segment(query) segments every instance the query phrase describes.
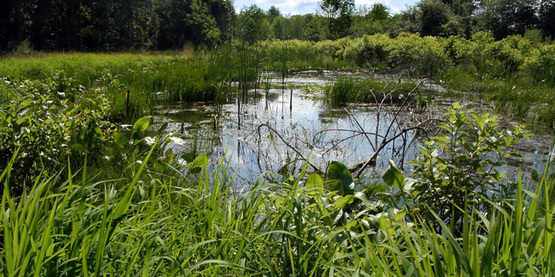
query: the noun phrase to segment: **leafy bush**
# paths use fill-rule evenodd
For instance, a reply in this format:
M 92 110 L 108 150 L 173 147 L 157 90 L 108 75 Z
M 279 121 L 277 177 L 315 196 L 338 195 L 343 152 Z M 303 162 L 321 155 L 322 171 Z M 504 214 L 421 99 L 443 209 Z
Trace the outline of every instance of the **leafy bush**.
M 11 188 L 19 191 L 31 178 L 36 176 L 43 170 L 50 172 L 62 168 L 70 158 L 76 165 L 83 164 L 85 157 L 91 161 L 97 159 L 108 134 L 114 126 L 109 122 L 105 120 L 109 106 L 102 94 L 95 94 L 90 97 L 80 96 L 78 103 L 73 104 L 71 93 L 56 90 L 58 84 L 54 82 L 44 83 L 36 81 L 10 82 L 16 99 L 2 106 L 0 116 L 0 156 L 1 166 L 5 167 L 10 159 L 15 159 L 11 175 L 17 185 Z
M 462 219 L 465 213 L 471 213 L 473 209 L 484 210 L 491 208 L 488 202 L 483 200 L 495 195 L 496 186 L 503 186 L 506 181 L 503 173 L 498 171 L 498 167 L 502 165 L 500 158 L 520 155 L 507 150 L 520 139 L 532 135 L 523 131 L 524 126 L 514 126 L 512 130 L 505 130 L 497 123 L 497 116 L 491 116 L 487 113 L 480 115 L 470 110 L 466 110 L 455 102 L 454 108 L 447 112 L 448 119 L 438 126 L 445 132 L 429 140 L 421 150 L 422 154 L 411 163 L 415 166 L 411 174 L 416 180 L 412 193 L 415 201 L 422 211 L 427 211 L 426 206 L 436 213 L 442 221 L 447 222 L 453 230 L 462 230 Z M 433 221 L 433 216 L 429 213 L 424 212 L 424 219 Z
M 449 64 L 447 57 L 439 38 L 433 37 L 426 37 L 422 38 L 415 34 L 407 33 L 402 33 L 388 45 L 387 49 L 390 53 L 389 63 L 391 68 L 402 68 L 413 74 L 434 76 L 441 69 Z

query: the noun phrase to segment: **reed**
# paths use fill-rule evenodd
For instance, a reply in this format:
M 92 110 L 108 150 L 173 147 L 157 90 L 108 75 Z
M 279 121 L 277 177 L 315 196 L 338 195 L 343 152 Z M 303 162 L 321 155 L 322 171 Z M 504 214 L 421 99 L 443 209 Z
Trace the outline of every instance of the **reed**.
M 356 103 L 379 103 L 386 97 L 387 102 L 398 103 L 405 101 L 404 97 L 408 97 L 409 93 L 414 89 L 415 84 L 410 82 L 390 82 L 373 79 L 361 79 L 350 77 L 341 77 L 332 84 L 327 86 L 325 89 L 325 99 L 333 104 Z

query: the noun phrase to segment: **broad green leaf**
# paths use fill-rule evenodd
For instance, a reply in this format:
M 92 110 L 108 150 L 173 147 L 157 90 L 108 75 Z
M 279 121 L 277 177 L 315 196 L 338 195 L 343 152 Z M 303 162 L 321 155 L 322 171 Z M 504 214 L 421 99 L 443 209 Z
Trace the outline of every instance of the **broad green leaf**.
M 340 196 L 351 195 L 355 192 L 351 187 L 353 180 L 350 172 L 346 166 L 341 163 L 334 161 L 328 167 L 326 178 L 327 181 L 330 181 L 330 191 L 338 191 Z
M 202 168 L 207 166 L 208 164 L 209 159 L 207 155 L 201 155 L 197 157 L 190 163 L 188 163 L 188 166 L 189 170 L 201 169 Z
M 318 194 L 322 194 L 324 191 L 323 181 L 319 174 L 315 172 L 314 172 L 309 175 L 309 176 L 305 184 L 305 187 L 309 190 L 309 194 L 313 195 Z
M 150 116 L 146 117 L 144 117 L 137 120 L 134 125 L 133 127 L 133 131 L 136 132 L 144 132 L 148 127 L 150 123 Z
M 391 187 L 397 187 L 402 191 L 404 191 L 404 184 L 405 178 L 403 174 L 401 172 L 396 166 L 392 160 L 391 161 L 390 159 L 388 168 L 387 168 L 382 177 L 385 183 Z
M 335 208 L 342 209 L 349 204 L 351 204 L 355 199 L 356 198 L 352 195 L 347 195 L 345 196 L 340 198 L 335 201 L 334 201 L 333 205 Z
M 129 139 L 126 133 L 124 132 L 116 132 L 114 135 L 114 142 L 118 145 L 123 146 L 128 143 Z

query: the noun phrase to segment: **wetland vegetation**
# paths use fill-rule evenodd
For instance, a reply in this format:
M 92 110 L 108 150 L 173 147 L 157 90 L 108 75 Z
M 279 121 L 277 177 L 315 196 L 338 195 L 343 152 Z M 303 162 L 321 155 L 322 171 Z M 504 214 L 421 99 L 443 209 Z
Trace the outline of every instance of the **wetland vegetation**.
M 117 45 L 131 42 L 130 49 L 156 44 L 154 36 L 137 39 L 140 33 L 128 34 L 109 23 L 111 34 L 90 45 L 94 33 L 81 32 L 73 37 L 41 37 L 31 33 L 54 30 L 27 29 L 37 23 L 24 21 L 19 34 L 0 29 L 17 53 L 0 58 L 0 274 L 8 276 L 87 276 L 91 275 L 146 276 L 415 276 L 432 275 L 481 276 L 514 275 L 549 276 L 555 271 L 554 234 L 555 175 L 552 169 L 555 110 L 555 45 L 536 31 L 522 35 L 509 25 L 488 31 L 461 29 L 458 37 L 444 34 L 464 26 L 464 5 L 447 12 L 439 32 L 420 24 L 422 37 L 401 27 L 411 12 L 421 21 L 432 0 L 426 0 L 394 20 L 373 10 L 368 17 L 353 17 L 358 24 L 348 33 L 342 26 L 348 9 L 326 19 L 328 30 L 308 38 L 281 40 L 276 24 L 291 26 L 300 18 L 264 15 L 262 25 L 252 21 L 260 11 L 253 6 L 237 15 L 237 31 L 220 18 L 230 3 L 213 0 L 181 11 L 210 18 L 205 25 L 178 24 L 158 38 L 169 48 L 175 47 L 177 27 L 199 31 L 187 39 L 203 46 L 170 51 L 126 53 L 35 52 L 19 44 L 22 34 L 28 34 L 35 46 L 58 50 L 79 44 L 76 50 L 120 50 Z M 247 32 L 246 26 L 267 26 L 272 32 Z M 490 21 L 489 9 L 474 19 Z M 165 6 L 159 6 L 152 14 L 164 15 Z M 227 37 L 226 30 L 237 36 L 235 40 Z

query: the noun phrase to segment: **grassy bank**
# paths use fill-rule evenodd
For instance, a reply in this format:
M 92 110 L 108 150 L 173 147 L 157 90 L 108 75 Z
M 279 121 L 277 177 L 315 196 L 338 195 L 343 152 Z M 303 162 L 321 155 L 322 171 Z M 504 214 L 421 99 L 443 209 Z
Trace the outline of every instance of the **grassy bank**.
M 0 180 L 5 188 L 0 209 L 0 233 L 2 237 L 0 255 L 0 274 L 7 276 L 75 276 L 79 275 L 158 276 L 336 276 L 420 276 L 425 275 L 492 276 L 500 274 L 513 275 L 546 276 L 554 271 L 553 245 L 554 177 L 541 176 L 536 183 L 526 184 L 536 187 L 534 192 L 524 190 L 520 181 L 514 196 L 495 203 L 489 212 L 474 208 L 464 214 L 464 227 L 456 234 L 436 215 L 436 220 L 424 220 L 416 209 L 385 207 L 387 186 L 383 183 L 352 194 L 334 191 L 332 186 L 347 176 L 328 174 L 325 180 L 313 173 L 304 182 L 300 177 L 284 183 L 273 184 L 261 182 L 249 191 L 241 193 L 234 191 L 225 173 L 226 162 L 212 169 L 206 166 L 206 157 L 201 156 L 182 173 L 160 174 L 144 166 L 154 157 L 147 151 L 141 159 L 143 163 L 131 165 L 136 171 L 126 180 L 96 180 L 82 168 L 75 174 L 68 166 L 66 177 L 42 175 L 30 184 L 21 197 L 9 196 L 9 166 L 3 170 Z M 397 175 L 398 182 L 405 178 Z
M 380 103 L 385 100 L 385 103 L 400 103 L 407 99 L 405 97 L 410 97 L 413 90 L 418 89 L 414 83 L 410 82 L 405 83 L 397 82 L 389 82 L 371 79 L 360 79 L 349 77 L 342 77 L 326 88 L 324 93 L 325 99 L 326 99 L 333 104 L 356 103 Z

